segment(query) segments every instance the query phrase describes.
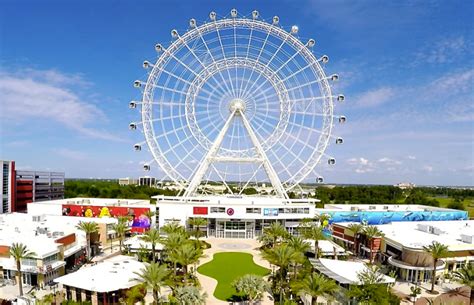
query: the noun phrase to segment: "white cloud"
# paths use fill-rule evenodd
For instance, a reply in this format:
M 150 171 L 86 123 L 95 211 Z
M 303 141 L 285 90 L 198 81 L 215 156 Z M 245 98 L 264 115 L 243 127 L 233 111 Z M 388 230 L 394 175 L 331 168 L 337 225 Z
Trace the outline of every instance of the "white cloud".
M 94 105 L 83 100 L 82 98 L 66 85 L 76 85 L 80 87 L 89 84 L 79 76 L 62 74 L 54 70 L 47 70 L 45 71 L 28 69 L 30 70 L 13 73 L 0 72 L 0 107 L 2 110 L 0 113 L 0 119 L 15 122 L 22 122 L 31 119 L 43 119 L 55 121 L 60 123 L 67 127 L 79 132 L 83 135 L 106 140 L 123 141 L 120 138 L 106 131 L 99 130 L 93 127 L 95 121 L 99 120 L 106 121 L 107 119 L 104 113 Z
M 385 157 L 378 159 L 377 162 L 382 163 L 388 165 L 401 165 L 402 163 L 401 161 L 392 159 L 387 157 Z
M 357 107 L 375 107 L 383 104 L 387 102 L 394 97 L 395 93 L 395 89 L 388 87 L 383 87 L 376 89 L 367 91 L 361 94 L 355 98 L 353 104 Z
M 419 51 L 415 55 L 415 63 L 418 64 L 424 63 L 439 64 L 443 64 L 455 62 L 462 54 L 469 50 L 468 44 L 462 35 L 457 37 L 449 37 L 441 39 L 424 47 Z
M 427 172 L 431 172 L 435 169 L 431 166 L 429 165 L 427 165 L 423 167 L 423 170 Z
M 406 157 L 410 160 L 414 160 L 418 159 L 414 156 L 410 155 Z
M 78 160 L 82 160 L 86 159 L 87 155 L 86 153 L 79 151 L 66 148 L 62 148 L 54 150 L 56 154 L 69 159 Z

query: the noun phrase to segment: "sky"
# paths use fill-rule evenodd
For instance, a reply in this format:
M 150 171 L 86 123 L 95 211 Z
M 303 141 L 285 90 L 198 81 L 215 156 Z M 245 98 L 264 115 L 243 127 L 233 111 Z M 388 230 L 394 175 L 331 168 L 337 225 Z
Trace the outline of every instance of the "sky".
M 134 79 L 145 79 L 146 73 L 141 66 L 143 60 L 157 58 L 153 46 L 158 42 L 169 43 L 171 28 L 186 29 L 190 18 L 205 22 L 210 11 L 216 11 L 219 16 L 227 16 L 232 7 L 246 15 L 256 8 L 262 18 L 269 20 L 276 14 L 284 26 L 298 25 L 300 37 L 312 37 L 316 40 L 318 51 L 330 55 L 330 61 L 325 67 L 327 73 L 339 73 L 340 79 L 333 91 L 345 94 L 346 102 L 337 104 L 335 113 L 347 116 L 347 123 L 334 129 L 334 135 L 344 137 L 344 145 L 331 145 L 327 152 L 336 158 L 336 165 L 329 167 L 321 164 L 318 170 L 328 183 L 388 184 L 411 182 L 421 185 L 474 185 L 474 15 L 474 2 L 468 1 L 211 1 L 18 1 L 4 0 L 0 3 L 0 160 L 16 160 L 17 168 L 26 169 L 64 171 L 67 178 L 105 178 L 136 177 L 144 175 L 141 163 L 152 158 L 148 151 L 135 152 L 132 145 L 143 140 L 143 136 L 128 129 L 129 122 L 138 120 L 138 113 L 127 108 L 129 101 L 139 98 L 139 93 L 133 86 Z M 152 175 L 161 176 L 161 171 L 152 171 Z

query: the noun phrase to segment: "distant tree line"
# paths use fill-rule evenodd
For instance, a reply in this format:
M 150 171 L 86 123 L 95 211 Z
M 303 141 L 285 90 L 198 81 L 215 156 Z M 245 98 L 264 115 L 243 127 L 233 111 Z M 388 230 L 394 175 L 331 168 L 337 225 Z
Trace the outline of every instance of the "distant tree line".
M 146 186 L 130 185 L 126 185 L 122 186 L 118 184 L 118 180 L 101 180 L 80 179 L 76 180 L 65 180 L 65 198 L 83 197 L 102 198 L 113 198 L 136 199 L 149 199 L 153 196 L 158 195 L 173 196 L 177 195 L 177 191 Z

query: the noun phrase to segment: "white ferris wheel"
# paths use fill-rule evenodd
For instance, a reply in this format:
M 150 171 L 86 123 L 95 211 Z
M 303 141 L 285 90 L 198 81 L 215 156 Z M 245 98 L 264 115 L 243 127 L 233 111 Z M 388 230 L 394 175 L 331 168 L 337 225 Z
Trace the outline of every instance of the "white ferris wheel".
M 211 12 L 207 21 L 200 24 L 194 19 L 189 20 L 189 29 L 182 31 L 173 29 L 171 33 L 172 43 L 154 45 L 158 56 L 153 62 L 144 60 L 143 67 L 148 70 L 147 81 L 136 80 L 133 85 L 142 91 L 142 100 L 130 102 L 130 108 L 140 108 L 142 121 L 130 123 L 130 130 L 141 129 L 145 137 L 145 142 L 135 144 L 135 150 L 140 151 L 145 143 L 153 156 L 153 160 L 144 164 L 144 169 L 149 171 L 154 161 L 166 175 L 185 190 L 184 196 L 193 196 L 197 194 L 201 184 L 210 181 L 221 181 L 230 192 L 239 192 L 257 182 L 269 181 L 277 197 L 288 198 L 287 193 L 310 175 L 315 175 L 317 182 L 322 182 L 322 177 L 314 171 L 319 162 L 335 163 L 335 159 L 324 153 L 330 141 L 341 145 L 344 139 L 331 135 L 334 122 L 345 123 L 345 116 L 336 117 L 333 112 L 335 100 L 344 101 L 344 95 L 333 96 L 329 82 L 338 80 L 338 75 L 326 75 L 322 66 L 328 62 L 328 56 L 316 54 L 314 38 L 302 42 L 298 36 L 298 26 L 293 26 L 287 30 L 279 24 L 279 17 L 275 16 L 268 22 L 261 19 L 258 12 L 254 11 L 248 16 L 242 16 L 234 8 L 227 17 L 218 18 L 216 12 Z

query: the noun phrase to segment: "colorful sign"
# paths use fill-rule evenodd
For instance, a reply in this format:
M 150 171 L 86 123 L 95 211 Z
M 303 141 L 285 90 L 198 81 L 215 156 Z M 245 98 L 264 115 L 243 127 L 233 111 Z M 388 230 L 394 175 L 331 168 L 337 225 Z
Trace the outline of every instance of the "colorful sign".
M 67 204 L 63 204 L 62 207 L 62 214 L 65 216 L 88 217 L 100 217 L 98 218 L 107 217 L 112 217 L 127 216 L 131 218 L 131 232 L 143 232 L 149 229 L 151 225 L 151 220 L 144 214 L 150 210 L 149 208 L 133 208 L 113 206 L 99 206 L 85 205 Z

